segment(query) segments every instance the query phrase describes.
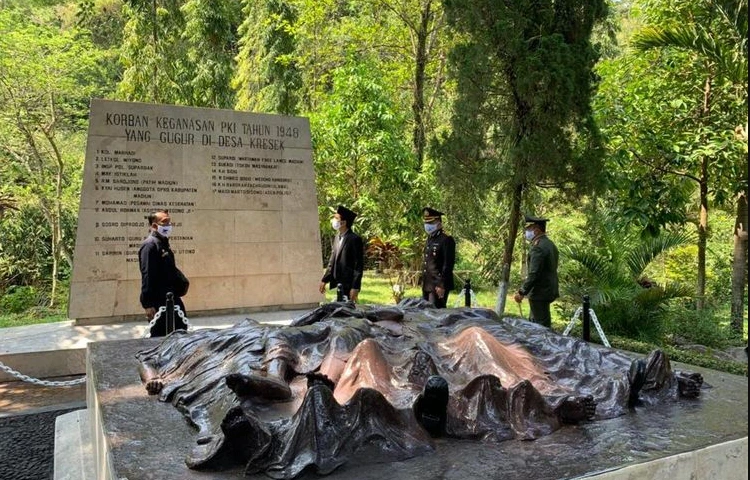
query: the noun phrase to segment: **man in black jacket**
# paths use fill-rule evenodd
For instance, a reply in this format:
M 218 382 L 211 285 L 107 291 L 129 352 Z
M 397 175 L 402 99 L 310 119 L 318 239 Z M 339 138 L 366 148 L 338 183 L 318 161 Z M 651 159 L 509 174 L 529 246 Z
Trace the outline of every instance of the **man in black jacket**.
M 151 213 L 148 218 L 150 233 L 142 243 L 139 250 L 139 263 L 142 281 L 140 301 L 149 321 L 153 319 L 159 308 L 166 305 L 166 296 L 168 292 L 172 292 L 174 296 L 174 303 L 185 313 L 185 307 L 180 297 L 185 287 L 182 283 L 168 239 L 172 229 L 171 219 L 167 210 L 158 210 Z M 166 314 L 162 314 L 159 321 L 151 328 L 151 337 L 163 336 L 167 334 Z M 175 316 L 175 329 L 187 329 L 186 325 L 176 313 Z
M 424 252 L 422 279 L 422 285 L 423 299 L 433 303 L 436 308 L 446 308 L 449 293 L 454 287 L 453 271 L 455 260 L 455 240 L 443 231 L 442 220 L 443 213 L 428 207 L 423 209 L 424 228 L 428 236 Z
M 332 227 L 337 233 L 333 240 L 331 254 L 328 264 L 319 286 L 320 293 L 325 293 L 327 283 L 331 289 L 337 288 L 338 283 L 342 285 L 343 291 L 350 301 L 356 302 L 361 287 L 364 265 L 364 250 L 362 238 L 352 231 L 352 226 L 357 215 L 346 207 L 339 205 L 331 221 Z
M 558 250 L 554 243 L 546 236 L 546 224 L 549 219 L 525 216 L 526 225 L 524 231 L 525 237 L 531 244 L 528 256 L 526 281 L 513 297 L 516 302 L 521 303 L 524 297 L 528 297 L 531 313 L 531 320 L 547 327 L 551 326 L 550 304 L 559 297 L 558 278 L 557 270 L 558 266 Z

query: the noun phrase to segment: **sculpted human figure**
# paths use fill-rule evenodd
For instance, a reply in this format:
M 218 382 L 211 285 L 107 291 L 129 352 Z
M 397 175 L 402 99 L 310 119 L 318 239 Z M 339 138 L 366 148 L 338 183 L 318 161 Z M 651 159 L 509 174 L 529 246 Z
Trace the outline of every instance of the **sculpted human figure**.
M 430 437 L 443 436 L 491 441 L 515 438 L 532 439 L 554 432 L 564 424 L 620 415 L 636 404 L 650 405 L 676 397 L 698 397 L 702 383 L 700 375 L 672 371 L 667 356 L 658 351 L 643 360 L 552 333 L 548 329 L 520 320 L 499 321 L 492 311 L 477 309 L 437 310 L 406 301 L 397 308 L 357 307 L 350 303 L 329 303 L 296 320 L 289 328 L 246 321 L 230 329 L 171 334 L 162 344 L 139 354 L 141 376 L 148 392 L 174 404 L 198 429 L 195 447 L 186 461 L 191 468 L 217 468 L 229 459 L 245 464 L 248 472 L 265 472 L 279 478 L 291 478 L 311 464 L 322 474 L 341 464 L 361 448 L 380 445 L 384 460 L 404 459 L 433 449 Z

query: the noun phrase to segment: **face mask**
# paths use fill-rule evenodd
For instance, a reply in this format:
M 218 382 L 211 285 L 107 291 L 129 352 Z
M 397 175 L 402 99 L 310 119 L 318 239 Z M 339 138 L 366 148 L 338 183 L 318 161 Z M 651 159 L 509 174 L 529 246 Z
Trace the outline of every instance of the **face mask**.
M 425 223 L 424 226 L 426 233 L 430 234 L 436 231 L 437 229 L 437 224 Z
M 524 234 L 525 238 L 527 241 L 531 241 L 534 237 L 535 236 L 534 231 L 530 230 L 525 230 Z
M 341 227 L 341 221 L 337 219 L 332 219 L 331 221 L 331 225 L 334 230 L 339 230 Z
M 169 234 L 170 236 L 172 230 L 172 226 L 170 225 L 160 225 L 158 226 L 157 227 L 157 232 L 161 235 L 165 237 L 169 237 Z

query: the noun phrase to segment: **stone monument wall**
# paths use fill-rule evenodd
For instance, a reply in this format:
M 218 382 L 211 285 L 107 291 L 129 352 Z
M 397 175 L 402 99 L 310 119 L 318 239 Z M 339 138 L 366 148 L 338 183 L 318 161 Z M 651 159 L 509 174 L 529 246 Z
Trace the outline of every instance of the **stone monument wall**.
M 92 100 L 68 314 L 73 319 L 109 319 L 144 315 L 139 301 L 140 283 L 138 248 L 148 232 L 147 213 L 161 207 L 169 210 L 174 226 L 170 241 L 178 266 L 191 280 L 190 290 L 184 299 L 188 313 L 245 311 L 272 307 L 299 308 L 315 305 L 324 298 L 316 291 L 322 272 L 316 191 L 308 119 L 213 109 Z

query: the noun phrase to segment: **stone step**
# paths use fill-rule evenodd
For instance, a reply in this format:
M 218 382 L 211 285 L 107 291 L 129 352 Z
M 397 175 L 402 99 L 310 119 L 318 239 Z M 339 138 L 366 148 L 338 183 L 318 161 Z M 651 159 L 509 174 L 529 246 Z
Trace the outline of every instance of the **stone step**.
M 91 440 L 91 427 L 89 423 L 88 410 L 84 409 L 57 416 L 55 428 L 54 472 L 53 480 L 95 480 L 95 466 L 93 448 Z

